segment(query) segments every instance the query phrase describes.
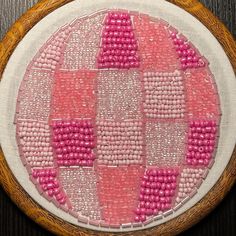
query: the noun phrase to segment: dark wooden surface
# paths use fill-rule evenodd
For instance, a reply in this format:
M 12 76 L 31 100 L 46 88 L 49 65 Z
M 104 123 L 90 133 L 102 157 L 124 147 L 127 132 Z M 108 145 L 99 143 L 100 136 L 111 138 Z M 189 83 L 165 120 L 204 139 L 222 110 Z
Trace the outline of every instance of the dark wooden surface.
M 220 205 L 202 221 L 187 231 L 180 235 L 203 236 L 236 236 L 236 185 L 230 192 Z M 0 187 L 0 236 L 40 236 L 51 235 L 28 218 L 15 206 Z M 11 24 L 25 11 L 38 0 L 0 0 L 0 39 L 1 39 Z M 219 17 L 236 37 L 236 0 L 201 0 L 201 1 Z

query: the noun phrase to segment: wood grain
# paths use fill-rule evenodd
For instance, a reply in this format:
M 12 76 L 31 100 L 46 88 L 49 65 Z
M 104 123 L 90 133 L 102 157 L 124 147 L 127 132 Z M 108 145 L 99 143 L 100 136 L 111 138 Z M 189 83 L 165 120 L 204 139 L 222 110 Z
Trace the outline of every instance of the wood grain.
M 92 232 L 66 223 L 56 217 L 54 217 L 36 204 L 21 187 L 17 182 L 11 173 L 2 153 L 0 155 L 0 182 L 2 182 L 5 190 L 21 209 L 31 218 L 53 232 L 62 235 L 114 235 L 110 233 L 103 234 Z M 212 210 L 212 205 L 216 205 L 223 198 L 230 188 L 235 180 L 236 176 L 236 160 L 234 155 L 221 178 L 208 194 L 195 206 L 181 216 L 158 227 L 147 230 L 140 231 L 136 235 L 171 235 L 176 234 L 189 227 L 198 221 L 210 211 Z M 54 9 L 69 1 L 63 0 L 56 0 L 52 1 L 44 0 L 33 9 L 22 17 L 3 40 L 3 42 L 0 46 L 0 74 L 4 69 L 5 65 L 14 48 L 27 31 L 40 19 Z M 227 52 L 235 69 L 236 68 L 235 55 L 235 42 L 225 27 L 215 19 L 211 13 L 195 0 L 187 0 L 183 1 L 177 0 L 173 0 L 172 2 L 184 8 L 204 22 L 210 30 L 212 30 Z M 220 5 L 230 1 L 221 1 L 217 0 L 214 10 L 218 11 Z M 21 0 L 21 4 L 23 2 L 25 7 L 34 2 L 32 1 Z M 235 15 L 223 15 L 226 20 L 230 17 L 235 19 Z M 15 5 L 14 13 L 19 14 L 19 10 Z M 3 23 L 3 27 L 8 24 L 6 19 Z M 9 1 L 3 0 L 3 4 L 9 4 Z M 231 22 L 229 26 L 233 32 L 233 25 Z M 134 235 L 133 233 L 127 233 L 121 235 Z

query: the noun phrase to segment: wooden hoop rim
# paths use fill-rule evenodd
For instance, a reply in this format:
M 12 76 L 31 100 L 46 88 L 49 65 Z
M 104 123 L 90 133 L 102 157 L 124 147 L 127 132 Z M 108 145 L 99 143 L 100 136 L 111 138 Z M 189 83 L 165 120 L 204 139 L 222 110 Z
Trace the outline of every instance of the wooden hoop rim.
M 221 201 L 231 188 L 236 180 L 236 147 L 235 147 L 229 163 L 220 178 L 209 192 L 194 206 L 177 217 L 167 222 L 155 227 L 134 232 L 115 233 L 92 231 L 72 224 L 64 221 L 46 210 L 34 201 L 22 187 L 12 173 L 6 161 L 2 151 L 0 148 L 0 183 L 6 192 L 19 208 L 28 216 L 33 220 L 48 230 L 59 235 L 71 235 L 86 236 L 90 235 L 113 236 L 118 234 L 127 236 L 138 235 L 136 236 L 151 235 L 175 235 L 187 229 L 198 222 L 212 210 Z M 2 76 L 3 72 L 10 57 L 17 45 L 31 28 L 44 17 L 56 9 L 74 0 L 42 0 L 29 10 L 13 25 L 0 43 L 0 79 Z M 229 58 L 235 72 L 236 72 L 236 43 L 233 37 L 224 25 L 206 8 L 197 0 L 167 0 L 170 2 L 184 9 L 202 22 L 213 34 L 221 44 Z

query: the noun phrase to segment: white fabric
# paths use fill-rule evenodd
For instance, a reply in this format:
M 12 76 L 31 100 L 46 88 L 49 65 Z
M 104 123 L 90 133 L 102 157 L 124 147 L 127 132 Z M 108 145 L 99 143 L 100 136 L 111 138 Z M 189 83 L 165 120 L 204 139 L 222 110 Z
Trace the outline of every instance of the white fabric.
M 34 186 L 29 180 L 29 176 L 19 157 L 15 136 L 15 129 L 13 122 L 16 104 L 17 93 L 27 67 L 31 59 L 51 35 L 61 26 L 71 21 L 76 18 L 93 13 L 95 11 L 106 8 L 124 8 L 141 12 L 164 19 L 181 32 L 191 41 L 210 62 L 210 68 L 214 75 L 219 91 L 222 111 L 223 115 L 220 130 L 220 134 L 219 145 L 216 156 L 216 161 L 207 178 L 201 186 L 197 195 L 196 195 L 175 213 L 170 215 L 163 219 L 145 226 L 145 228 L 151 227 L 169 220 L 184 212 L 198 202 L 212 187 L 216 182 L 222 173 L 230 159 L 235 144 L 236 124 L 236 82 L 234 73 L 229 61 L 219 43 L 209 31 L 199 21 L 183 10 L 163 0 L 156 1 L 150 0 L 141 1 L 139 0 L 99 0 L 95 1 L 91 0 L 77 0 L 58 9 L 43 19 L 34 27 L 29 32 L 19 44 L 10 59 L 3 75 L 2 81 L 0 85 L 0 131 L 0 140 L 7 162 L 16 178 L 20 184 L 28 193 L 32 198 L 50 212 L 73 224 L 83 226 L 84 224 L 78 222 L 76 218 L 59 209 L 40 195 Z M 96 226 L 88 226 L 92 229 L 96 229 Z M 99 230 L 108 231 L 104 227 Z M 112 229 L 112 231 L 119 231 L 119 229 Z M 130 229 L 123 229 L 124 232 Z

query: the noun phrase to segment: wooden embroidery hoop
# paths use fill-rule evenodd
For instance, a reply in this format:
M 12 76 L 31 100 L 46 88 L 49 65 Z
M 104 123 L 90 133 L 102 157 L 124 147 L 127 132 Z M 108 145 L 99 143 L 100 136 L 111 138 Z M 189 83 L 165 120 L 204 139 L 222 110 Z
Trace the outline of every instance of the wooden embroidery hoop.
M 171 220 L 156 227 L 151 228 L 134 232 L 117 233 L 99 232 L 86 229 L 66 222 L 47 211 L 38 204 L 31 198 L 18 182 L 11 171 L 6 161 L 2 151 L 0 148 L 0 183 L 10 197 L 23 212 L 36 222 L 48 230 L 59 235 L 111 235 L 121 234 L 124 235 L 174 235 L 180 233 L 199 221 L 211 211 L 224 197 L 233 185 L 236 179 L 236 146 L 229 163 L 219 179 L 211 190 L 194 206 L 179 216 Z M 74 1 L 72 0 L 42 0 L 23 15 L 11 28 L 0 43 L 0 77 L 1 77 L 9 58 L 18 44 L 29 30 L 43 18 L 51 12 L 67 3 Z M 202 22 L 213 34 L 221 44 L 229 58 L 235 72 L 236 72 L 236 43 L 230 33 L 222 23 L 206 8 L 197 0 L 167 0 L 170 2 L 184 9 Z

